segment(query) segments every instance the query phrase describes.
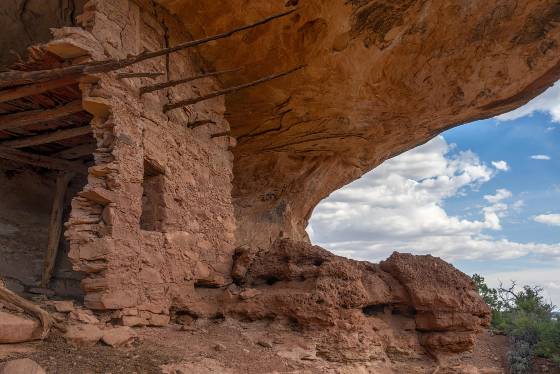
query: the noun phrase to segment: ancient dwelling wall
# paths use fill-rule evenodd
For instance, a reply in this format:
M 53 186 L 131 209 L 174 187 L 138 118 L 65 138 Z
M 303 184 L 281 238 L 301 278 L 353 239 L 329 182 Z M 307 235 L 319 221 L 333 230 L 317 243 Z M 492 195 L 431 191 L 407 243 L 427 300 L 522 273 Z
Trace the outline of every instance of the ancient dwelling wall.
M 204 307 L 202 302 L 217 287 L 228 283 L 233 251 L 235 223 L 231 197 L 233 139 L 228 136 L 210 137 L 230 129 L 223 117 L 225 103 L 219 98 L 167 113 L 161 110 L 165 103 L 203 94 L 219 88 L 215 81 L 208 79 L 140 96 L 138 90 L 141 86 L 199 74 L 204 67 L 194 51 L 182 51 L 134 65 L 119 72 L 162 72 L 162 77 L 119 79 L 116 72 L 94 76 L 81 84 L 84 107 L 94 115 L 92 126 L 98 144 L 94 156 L 96 165 L 89 169 L 88 184 L 72 202 L 72 210 L 65 234 L 70 243 L 70 258 L 77 270 L 88 274 L 82 282 L 87 307 L 98 310 L 119 310 L 125 324 L 143 324 L 158 325 L 166 323 L 170 309 L 175 308 L 191 313 L 204 313 L 193 309 Z M 84 50 L 95 59 L 111 57 L 120 58 L 147 50 L 155 50 L 191 39 L 180 23 L 164 10 L 149 1 L 97 0 L 88 2 L 79 18 L 85 30 L 71 28 L 59 30 L 53 43 L 60 54 L 79 55 L 76 51 Z M 207 119 L 216 123 L 190 129 L 186 124 Z
M 5 281 L 8 288 L 19 293 L 26 293 L 45 292 L 39 288 L 41 279 L 48 238 L 48 232 L 52 202 L 54 194 L 56 176 L 55 172 L 38 169 L 5 160 L 0 160 L 0 277 Z M 67 296 L 80 297 L 82 293 L 80 287 L 81 274 L 73 270 L 67 255 L 69 250 L 67 241 L 61 240 L 55 271 L 50 283 L 50 290 L 59 296 Z M 71 198 L 86 183 L 77 175 L 70 183 L 65 203 L 64 216 L 68 218 Z

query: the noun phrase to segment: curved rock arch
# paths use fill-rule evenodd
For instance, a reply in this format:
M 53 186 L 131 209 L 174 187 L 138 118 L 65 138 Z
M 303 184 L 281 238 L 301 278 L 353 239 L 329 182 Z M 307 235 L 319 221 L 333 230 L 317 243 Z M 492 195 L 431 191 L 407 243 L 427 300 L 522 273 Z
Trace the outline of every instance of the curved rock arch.
M 212 34 L 297 5 L 299 10 L 292 16 L 202 48 L 202 54 L 215 69 L 243 67 L 243 74 L 234 73 L 222 78 L 223 85 L 232 85 L 303 63 L 308 64 L 305 70 L 263 86 L 229 95 L 226 100 L 227 116 L 238 144 L 234 151 L 234 194 L 238 227 L 237 238 L 239 243 L 265 244 L 279 235 L 306 240 L 305 226 L 313 208 L 331 192 L 356 179 L 385 160 L 425 142 L 448 128 L 508 111 L 520 106 L 550 86 L 560 75 L 560 4 L 553 0 L 543 0 L 527 2 L 495 1 L 450 2 L 441 0 L 352 0 L 252 1 L 233 0 L 227 2 L 184 0 L 158 0 L 181 18 L 195 37 Z

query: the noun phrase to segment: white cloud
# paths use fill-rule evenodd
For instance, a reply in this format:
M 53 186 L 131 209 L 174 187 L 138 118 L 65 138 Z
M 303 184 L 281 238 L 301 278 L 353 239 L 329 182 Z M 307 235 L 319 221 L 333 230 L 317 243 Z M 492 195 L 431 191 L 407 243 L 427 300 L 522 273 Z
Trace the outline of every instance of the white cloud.
M 539 223 L 541 223 L 553 226 L 560 226 L 560 214 L 541 214 L 533 218 L 533 220 Z
M 485 194 L 484 199 L 493 204 L 495 204 L 501 201 L 509 198 L 512 197 L 512 192 L 506 189 L 497 189 L 495 195 L 486 195 Z
M 526 116 L 529 116 L 536 112 L 544 112 L 550 114 L 553 121 L 560 122 L 560 84 L 558 81 L 555 85 L 525 105 L 515 110 L 497 117 L 497 119 L 504 121 L 513 120 Z
M 534 155 L 530 156 L 531 159 L 536 160 L 551 160 L 551 157 L 547 155 L 544 155 L 540 154 L 538 155 Z
M 491 162 L 494 167 L 498 170 L 503 171 L 507 171 L 509 170 L 509 166 L 506 161 L 500 160 L 502 161 L 493 161 Z
M 506 189 L 499 189 L 492 195 L 485 195 L 485 204 L 477 208 L 478 214 L 469 219 L 446 212 L 446 199 L 477 189 L 495 175 L 496 169 L 486 166 L 472 151 L 457 152 L 440 136 L 421 146 L 385 162 L 380 166 L 360 179 L 337 191 L 317 206 L 310 221 L 310 234 L 312 241 L 345 256 L 375 261 L 385 258 L 393 251 L 421 253 L 430 253 L 448 260 L 467 259 L 511 259 L 534 255 L 560 260 L 560 244 L 521 243 L 490 237 L 488 232 L 498 233 L 501 228 L 501 221 L 511 208 L 506 202 L 513 194 Z M 512 205 L 519 210 L 523 202 L 516 202 Z

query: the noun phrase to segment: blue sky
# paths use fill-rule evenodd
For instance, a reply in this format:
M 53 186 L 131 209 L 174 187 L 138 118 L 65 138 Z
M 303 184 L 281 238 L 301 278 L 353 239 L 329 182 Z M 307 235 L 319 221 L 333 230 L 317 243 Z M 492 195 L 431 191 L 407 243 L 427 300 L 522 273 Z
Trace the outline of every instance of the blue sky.
M 480 273 L 494 286 L 514 280 L 521 284 L 541 285 L 552 303 L 560 306 L 560 83 L 523 107 L 500 117 L 467 124 L 448 131 L 426 144 L 387 161 L 358 180 L 333 193 L 314 210 L 308 230 L 313 242 L 344 256 L 375 261 L 385 258 L 394 250 L 423 254 L 429 253 L 443 258 L 468 274 Z

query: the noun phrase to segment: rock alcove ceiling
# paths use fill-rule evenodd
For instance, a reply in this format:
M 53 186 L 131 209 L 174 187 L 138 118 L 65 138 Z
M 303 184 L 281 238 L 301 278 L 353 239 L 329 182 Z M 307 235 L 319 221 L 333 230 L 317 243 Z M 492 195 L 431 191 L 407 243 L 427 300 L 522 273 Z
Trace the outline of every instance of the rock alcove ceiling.
M 234 194 L 238 227 L 238 243 L 267 244 L 279 235 L 306 240 L 305 226 L 314 206 L 331 192 L 356 179 L 385 160 L 425 142 L 450 127 L 499 114 L 520 106 L 550 86 L 560 75 L 560 4 L 556 0 L 451 2 L 440 0 L 309 0 L 233 1 L 158 0 L 161 4 L 179 17 L 195 38 L 211 35 L 296 6 L 298 11 L 285 18 L 203 47 L 199 50 L 213 69 L 220 70 L 239 68 L 243 70 L 220 77 L 225 86 L 234 85 L 305 63 L 307 68 L 274 82 L 226 96 L 227 116 L 238 144 L 234 151 Z

